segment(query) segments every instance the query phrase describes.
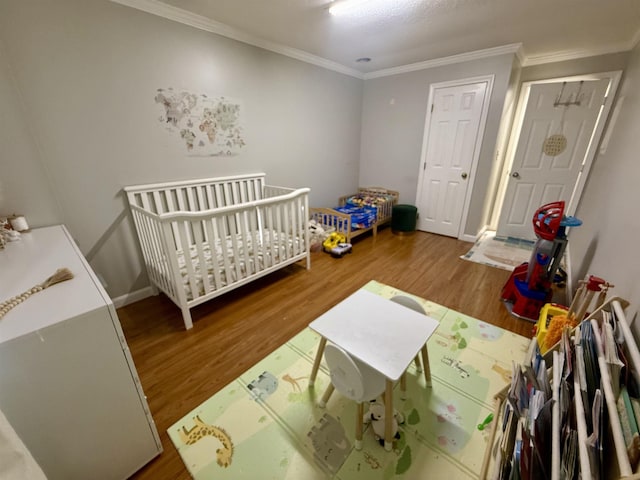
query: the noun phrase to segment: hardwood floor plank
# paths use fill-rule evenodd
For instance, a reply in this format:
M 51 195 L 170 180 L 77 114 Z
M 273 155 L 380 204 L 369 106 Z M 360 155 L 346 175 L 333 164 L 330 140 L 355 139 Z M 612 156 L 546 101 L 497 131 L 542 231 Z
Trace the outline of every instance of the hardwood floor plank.
M 510 316 L 499 297 L 510 272 L 460 259 L 472 245 L 452 238 L 420 232 L 407 236 L 393 235 L 389 228 L 383 228 L 376 238 L 366 235 L 355 240 L 353 252 L 338 260 L 322 252 L 312 254 L 312 268 L 308 272 L 302 265 L 293 265 L 192 309 L 194 328 L 185 332 L 179 308 L 163 295 L 148 298 L 119 309 L 118 314 L 164 447 L 164 452 L 132 477 L 138 479 L 186 479 L 190 477 L 166 432 L 170 426 L 296 334 L 317 317 L 371 280 L 376 280 L 524 336 L 531 337 L 533 324 Z

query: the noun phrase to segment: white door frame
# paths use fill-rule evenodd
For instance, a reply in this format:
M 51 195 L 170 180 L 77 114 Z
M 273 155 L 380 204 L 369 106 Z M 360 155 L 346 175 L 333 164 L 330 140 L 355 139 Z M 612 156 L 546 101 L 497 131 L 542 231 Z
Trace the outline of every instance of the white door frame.
M 422 188 L 422 184 L 425 173 L 427 148 L 432 114 L 431 107 L 434 101 L 435 89 L 459 86 L 484 82 L 487 82 L 481 115 L 469 175 L 469 181 L 466 192 L 461 220 L 458 230 L 457 238 L 463 240 L 474 242 L 476 241 L 475 236 L 471 236 L 465 235 L 463 226 L 466 225 L 468 214 L 475 178 L 477 163 L 484 137 L 486 124 L 495 75 L 494 74 L 467 78 L 435 83 L 430 84 L 422 146 L 417 189 L 416 196 L 416 205 L 420 205 L 420 200 L 423 193 Z
M 599 142 L 612 106 L 622 74 L 621 70 L 613 71 L 523 82 L 521 86 L 518 102 L 506 154 L 506 160 L 503 166 L 501 177 L 497 192 L 496 205 L 491 221 L 491 227 L 494 231 L 498 225 L 499 218 L 501 214 L 512 167 L 516 148 L 524 119 L 524 114 L 532 85 L 539 84 L 580 81 L 581 80 L 592 80 L 609 79 L 609 85 L 605 95 L 604 104 L 596 123 L 592 137 L 584 159 L 582 168 L 575 185 L 570 200 L 565 209 L 565 214 L 574 215 L 579 202 L 591 167 L 595 158 Z

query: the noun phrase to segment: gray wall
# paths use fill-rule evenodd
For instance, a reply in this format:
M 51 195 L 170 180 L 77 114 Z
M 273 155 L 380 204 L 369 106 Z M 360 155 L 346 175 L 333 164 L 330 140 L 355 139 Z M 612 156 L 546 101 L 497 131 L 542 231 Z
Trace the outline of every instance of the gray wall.
M 570 246 L 574 279 L 581 279 L 587 274 L 599 276 L 616 285 L 612 292 L 630 301 L 631 305 L 627 313 L 631 319 L 640 306 L 640 260 L 638 250 L 638 240 L 640 236 L 640 190 L 639 186 L 640 172 L 640 138 L 638 126 L 640 122 L 640 46 L 636 46 L 630 55 L 618 96 L 624 98 L 616 124 L 612 132 L 606 153 L 597 155 L 576 214 L 585 223 L 580 227 L 572 230 L 570 237 Z M 640 322 L 635 322 L 636 332 L 640 331 Z
M 287 186 L 310 186 L 312 204 L 327 206 L 357 187 L 362 105 L 362 80 L 340 74 L 104 0 L 30 0 L 28 2 L 0 2 L 0 45 L 3 51 L 0 69 L 0 88 L 2 151 L 1 209 L 22 212 L 33 227 L 65 222 L 95 270 L 106 280 L 108 293 L 114 298 L 147 285 L 121 187 L 133 184 L 264 171 L 269 183 Z M 179 144 L 170 139 L 158 120 L 159 106 L 153 102 L 157 88 L 183 88 L 193 92 L 241 100 L 247 146 L 236 157 L 188 157 Z
M 496 142 L 513 63 L 515 55 L 507 54 L 484 59 L 373 79 L 365 80 L 360 169 L 360 185 L 377 185 L 399 190 L 401 202 L 415 203 L 430 84 L 484 75 L 495 74 L 494 83 L 483 141 L 478 162 L 467 222 L 463 232 L 474 237 L 483 226 L 484 209 L 488 196 L 487 190 L 493 168 Z
M 0 215 L 17 214 L 25 214 L 31 226 L 39 226 L 57 224 L 61 222 L 61 213 L 48 181 L 31 127 L 24 114 L 20 98 L 17 94 L 16 86 L 8 66 L 7 59 L 0 43 L 0 124 Z

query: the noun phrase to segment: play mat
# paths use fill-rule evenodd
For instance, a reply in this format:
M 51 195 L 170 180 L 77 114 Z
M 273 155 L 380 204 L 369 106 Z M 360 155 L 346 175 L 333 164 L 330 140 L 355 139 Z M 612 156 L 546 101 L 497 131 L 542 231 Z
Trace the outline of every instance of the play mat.
M 394 395 L 394 407 L 402 412 L 406 420 L 392 451 L 387 453 L 375 439 L 370 425 L 364 433 L 363 449 L 358 451 L 354 449 L 356 404 L 335 392 L 324 410 L 315 405 L 329 382 L 325 364 L 321 366 L 314 388 L 309 388 L 307 383 L 320 337 L 309 329 L 305 329 L 170 427 L 168 433 L 191 475 L 197 479 L 355 479 L 478 478 L 490 429 L 477 429 L 493 409 L 493 394 L 509 383 L 512 358 L 522 358 L 530 340 L 433 303 L 417 298 L 431 317 L 440 321 L 440 326 L 428 343 L 433 388 L 425 388 L 423 377 L 411 365 L 407 380 L 407 400 L 401 401 L 398 387 Z M 387 298 L 404 292 L 371 280 L 364 288 Z

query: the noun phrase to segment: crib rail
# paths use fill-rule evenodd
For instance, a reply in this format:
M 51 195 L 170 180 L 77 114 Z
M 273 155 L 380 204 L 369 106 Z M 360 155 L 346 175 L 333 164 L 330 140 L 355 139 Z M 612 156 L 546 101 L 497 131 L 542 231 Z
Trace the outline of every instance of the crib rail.
M 139 206 L 152 213 L 160 214 L 181 211 L 196 212 L 229 206 L 258 200 L 262 199 L 265 186 L 265 174 L 252 174 L 233 177 L 223 177 L 212 179 L 193 180 L 181 182 L 170 182 L 137 186 L 124 187 L 130 204 Z

